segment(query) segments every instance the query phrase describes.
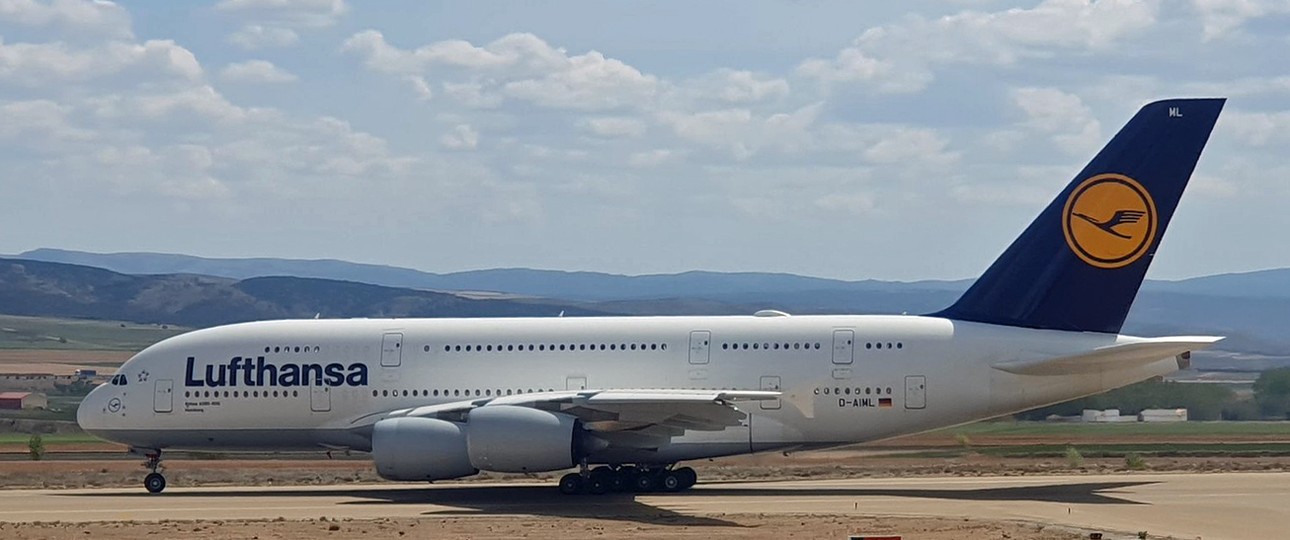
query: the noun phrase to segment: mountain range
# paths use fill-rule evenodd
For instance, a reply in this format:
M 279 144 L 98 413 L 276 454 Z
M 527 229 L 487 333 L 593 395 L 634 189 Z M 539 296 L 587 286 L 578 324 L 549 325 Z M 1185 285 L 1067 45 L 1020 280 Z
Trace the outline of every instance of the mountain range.
M 440 274 L 404 268 L 332 260 L 250 259 L 215 259 L 172 254 L 138 253 L 101 254 L 41 248 L 0 260 L 0 313 L 119 319 L 198 326 L 282 317 L 441 316 L 502 316 L 712 314 L 747 314 L 760 309 L 776 309 L 801 314 L 850 313 L 928 313 L 945 307 L 971 284 L 971 280 L 897 282 L 872 280 L 848 281 L 773 273 L 691 272 L 640 276 L 524 269 L 496 269 Z M 1290 268 L 1171 281 L 1148 280 L 1131 310 L 1124 332 L 1145 335 L 1182 334 L 1215 334 L 1229 336 L 1220 346 L 1224 350 L 1275 356 L 1290 356 Z

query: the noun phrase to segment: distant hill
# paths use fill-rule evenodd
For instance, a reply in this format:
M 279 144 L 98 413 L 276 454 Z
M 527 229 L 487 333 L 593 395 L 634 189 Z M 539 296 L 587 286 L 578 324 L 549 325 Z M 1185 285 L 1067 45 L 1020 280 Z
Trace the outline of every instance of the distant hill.
M 1160 281 L 1148 282 L 1147 290 L 1221 297 L 1225 296 L 1255 298 L 1277 297 L 1282 298 L 1290 297 L 1290 268 L 1284 268 L 1238 273 L 1219 274 L 1176 281 Z
M 358 282 L 392 287 L 447 291 L 486 291 L 591 302 L 639 299 L 676 298 L 704 298 L 736 303 L 802 293 L 824 297 L 841 293 L 901 292 L 954 293 L 934 296 L 954 298 L 969 286 L 973 279 L 902 282 L 871 280 L 848 281 L 780 273 L 733 273 L 694 271 L 681 273 L 632 276 L 593 272 L 573 272 L 517 268 L 480 270 L 440 274 L 405 268 L 327 259 L 311 260 L 268 258 L 207 258 L 174 254 L 148 253 L 96 253 L 44 248 L 21 253 L 13 258 L 91 266 L 126 274 L 191 274 L 238 279 L 274 276 L 293 276 Z M 1251 272 L 1214 275 L 1175 281 L 1147 280 L 1142 290 L 1155 292 L 1254 298 L 1290 297 L 1290 269 L 1276 269 Z
M 452 294 L 388 287 L 346 281 L 291 277 L 265 277 L 240 280 L 189 274 L 129 275 L 93 267 L 31 260 L 0 259 L 0 313 L 15 315 L 123 320 L 145 323 L 166 323 L 197 327 L 255 320 L 288 318 L 411 317 L 555 316 L 562 312 L 572 316 L 604 313 L 575 305 L 528 301 L 468 299 Z
M 404 268 L 330 260 L 308 260 L 261 258 L 223 259 L 152 253 L 124 253 L 102 254 L 53 249 L 38 249 L 19 254 L 13 258 L 93 266 L 127 274 L 193 274 L 238 279 L 272 276 L 291 276 L 351 281 L 394 287 L 444 291 L 486 291 L 583 301 L 602 301 L 665 298 L 720 298 L 732 301 L 751 295 L 786 294 L 816 291 L 888 291 L 894 288 L 909 287 L 920 290 L 962 291 L 972 280 L 949 281 L 889 282 L 873 280 L 847 281 L 779 273 L 727 273 L 696 271 L 674 274 L 631 276 L 594 272 L 573 272 L 526 269 L 495 269 L 439 274 Z
M 409 269 L 326 260 L 310 261 L 276 259 L 212 259 L 166 254 L 100 254 L 38 249 L 23 256 L 105 265 L 114 271 L 47 262 L 0 260 L 0 314 L 82 317 L 205 326 L 226 322 L 291 317 L 417 316 L 474 316 L 622 314 L 642 315 L 749 314 L 760 309 L 778 309 L 797 314 L 868 314 L 929 313 L 950 305 L 972 280 L 907 282 L 845 281 L 783 274 L 695 272 L 665 275 L 626 276 L 600 273 L 510 269 L 434 274 Z M 1290 358 L 1290 269 L 1202 277 L 1178 281 L 1147 281 L 1127 319 L 1124 332 L 1141 335 L 1214 334 L 1228 336 L 1219 346 L 1222 350 Z M 494 291 L 513 295 L 484 300 L 442 291 Z

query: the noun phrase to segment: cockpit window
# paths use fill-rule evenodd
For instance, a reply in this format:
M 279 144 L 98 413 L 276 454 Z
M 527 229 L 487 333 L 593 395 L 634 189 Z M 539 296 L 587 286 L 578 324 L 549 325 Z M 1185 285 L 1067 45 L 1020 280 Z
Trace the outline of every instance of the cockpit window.
M 123 386 L 127 384 L 127 377 L 123 374 L 118 374 L 113 376 L 110 382 L 114 385 Z

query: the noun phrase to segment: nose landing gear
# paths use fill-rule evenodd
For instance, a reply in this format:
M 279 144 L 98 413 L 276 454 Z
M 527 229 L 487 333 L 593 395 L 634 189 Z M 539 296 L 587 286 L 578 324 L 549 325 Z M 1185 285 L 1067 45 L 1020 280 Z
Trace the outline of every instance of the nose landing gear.
M 155 494 L 160 493 L 166 488 L 166 478 L 159 472 L 161 469 L 161 450 L 156 450 L 145 454 L 147 460 L 144 466 L 152 471 L 144 477 L 144 488 L 150 493 Z

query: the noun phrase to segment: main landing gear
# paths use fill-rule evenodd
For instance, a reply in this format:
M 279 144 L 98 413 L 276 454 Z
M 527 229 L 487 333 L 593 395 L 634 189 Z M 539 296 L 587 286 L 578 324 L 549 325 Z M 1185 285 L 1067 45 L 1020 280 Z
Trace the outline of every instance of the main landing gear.
M 166 478 L 159 472 L 161 468 L 161 450 L 156 450 L 145 453 L 147 460 L 144 466 L 152 471 L 144 478 L 144 487 L 149 493 L 156 494 L 162 492 L 166 486 Z
M 691 488 L 697 481 L 697 473 L 690 467 L 673 468 L 672 466 L 657 467 L 641 466 L 603 466 L 589 470 L 584 466 L 580 472 L 566 474 L 559 480 L 559 489 L 561 493 L 568 495 L 592 494 L 597 495 L 615 492 L 633 492 L 638 493 L 661 492 L 678 492 Z

